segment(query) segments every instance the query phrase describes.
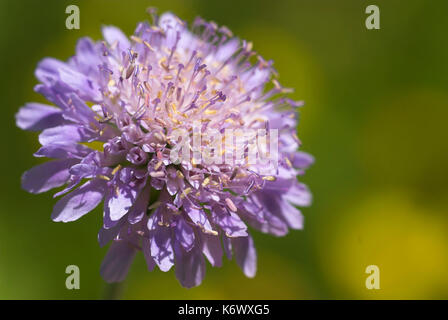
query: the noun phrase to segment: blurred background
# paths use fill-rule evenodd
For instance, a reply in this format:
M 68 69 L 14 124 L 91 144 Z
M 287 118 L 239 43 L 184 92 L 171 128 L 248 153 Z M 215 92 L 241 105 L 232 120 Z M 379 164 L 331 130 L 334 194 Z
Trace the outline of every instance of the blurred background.
M 187 290 L 178 284 L 173 272 L 147 272 L 143 255 L 137 255 L 123 290 L 123 298 L 138 299 L 448 299 L 448 129 L 448 78 L 448 1 L 348 0 L 291 0 L 213 1 L 207 0 L 151 1 L 147 0 L 33 1 L 0 0 L 0 94 L 2 113 L 0 126 L 2 141 L 0 192 L 0 299 L 100 299 L 106 287 L 98 272 L 106 249 L 98 246 L 97 235 L 101 222 L 101 211 L 97 210 L 78 221 L 67 224 L 51 222 L 50 215 L 54 202 L 51 192 L 43 195 L 31 195 L 20 189 L 20 176 L 27 169 L 39 163 L 31 154 L 38 149 L 37 134 L 20 130 L 15 126 L 14 115 L 25 102 L 46 101 L 32 90 L 37 81 L 33 74 L 38 61 L 48 55 L 64 60 L 72 55 L 78 38 L 85 35 L 100 40 L 102 24 L 114 24 L 130 36 L 138 21 L 149 19 L 144 10 L 149 6 L 159 7 L 159 13 L 169 10 L 190 23 L 196 15 L 229 27 L 239 37 L 253 41 L 255 50 L 267 59 L 273 59 L 283 85 L 296 89 L 293 98 L 306 100 L 298 130 L 304 150 L 313 154 L 317 161 L 302 180 L 310 186 L 314 196 L 313 206 L 302 210 L 305 216 L 305 230 L 290 232 L 284 239 L 253 232 L 258 253 L 258 273 L 254 279 L 246 279 L 234 261 L 226 260 L 222 268 L 212 268 L 208 264 L 206 278 L 200 287 Z M 81 290 L 67 290 L 65 268 L 72 263 L 80 267 Z M 71 4 L 79 5 L 81 19 L 80 30 L 67 30 L 65 7 Z M 381 30 L 367 30 L 365 7 L 376 4 L 381 12 Z M 377 265 L 380 269 L 380 290 L 366 290 L 367 265 Z

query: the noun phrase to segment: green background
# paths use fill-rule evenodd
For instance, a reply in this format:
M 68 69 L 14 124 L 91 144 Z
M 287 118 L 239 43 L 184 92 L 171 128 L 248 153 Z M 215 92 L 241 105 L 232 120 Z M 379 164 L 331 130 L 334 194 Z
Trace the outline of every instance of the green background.
M 239 37 L 253 41 L 255 49 L 267 59 L 273 59 L 283 85 L 297 89 L 292 98 L 306 100 L 298 130 L 305 149 L 316 157 L 316 162 L 303 179 L 315 194 L 312 207 L 304 209 L 305 229 L 280 238 L 253 232 L 258 253 L 258 273 L 254 279 L 246 279 L 234 261 L 226 261 L 221 269 L 208 266 L 206 278 L 200 287 L 188 290 L 179 286 L 173 272 L 147 272 L 142 254 L 137 255 L 123 290 L 123 298 L 150 299 L 309 299 L 448 298 L 448 165 L 447 121 L 448 111 L 448 1 L 348 0 L 292 1 L 232 1 L 228 0 L 130 1 L 93 0 L 87 1 L 34 1 L 0 0 L 0 81 L 1 117 L 0 298 L 51 299 L 97 299 L 102 297 L 105 285 L 99 274 L 99 267 L 106 250 L 97 244 L 97 232 L 101 223 L 101 210 L 96 210 L 78 221 L 67 224 L 51 222 L 50 215 L 54 201 L 51 194 L 31 195 L 20 189 L 20 175 L 41 160 L 31 157 L 38 147 L 37 134 L 19 130 L 14 124 L 14 115 L 20 106 L 29 101 L 45 101 L 31 89 L 37 82 L 33 75 L 37 62 L 47 55 L 65 60 L 73 54 L 77 38 L 84 36 L 101 39 L 100 25 L 114 24 L 130 36 L 138 21 L 149 19 L 144 10 L 149 6 L 157 6 L 162 13 L 168 9 L 190 23 L 196 15 L 227 26 Z M 81 272 L 81 290 L 65 289 L 65 267 L 71 264 L 79 265 Z M 68 4 L 78 4 L 81 14 L 81 30 L 67 30 L 65 9 Z M 381 30 L 367 30 L 365 8 L 370 4 L 378 4 L 381 14 Z M 380 290 L 367 290 L 365 269 L 369 264 L 380 267 Z

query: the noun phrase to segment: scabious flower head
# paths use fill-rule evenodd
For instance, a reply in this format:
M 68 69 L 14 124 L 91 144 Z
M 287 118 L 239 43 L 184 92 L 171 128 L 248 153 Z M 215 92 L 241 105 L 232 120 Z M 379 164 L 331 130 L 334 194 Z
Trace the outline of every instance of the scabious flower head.
M 249 278 L 256 274 L 256 253 L 253 241 L 248 232 L 248 225 L 263 232 L 279 236 L 285 235 L 289 228 L 300 229 L 303 225 L 302 214 L 296 207 L 309 205 L 311 196 L 306 186 L 296 180 L 313 161 L 311 156 L 297 150 L 300 144 L 296 134 L 296 109 L 302 104 L 285 97 L 289 90 L 279 85 L 271 62 L 257 56 L 249 42 L 239 40 L 226 28 L 197 18 L 190 29 L 183 21 L 168 12 L 159 17 L 153 12 L 153 23 L 140 23 L 129 39 L 116 27 L 103 27 L 104 41 L 94 42 L 88 38 L 79 39 L 74 56 L 66 62 L 46 57 L 40 62 L 35 73 L 40 83 L 34 88 L 54 105 L 30 103 L 21 108 L 16 117 L 17 125 L 24 130 L 40 131 L 39 140 L 42 146 L 34 155 L 54 159 L 30 169 L 22 177 L 23 188 L 35 194 L 66 185 L 54 195 L 62 198 L 54 206 L 52 220 L 66 222 L 77 220 L 104 202 L 103 224 L 97 237 L 101 246 L 112 243 L 99 271 L 107 282 L 124 280 L 136 252 L 142 251 L 150 271 L 156 266 L 164 272 L 175 266 L 176 277 L 184 287 L 192 287 L 200 284 L 205 274 L 205 258 L 214 266 L 221 266 L 224 254 L 230 259 L 234 254 L 237 263 Z M 243 132 L 266 132 L 265 138 L 272 148 L 256 148 L 255 156 L 276 154 L 274 167 L 266 171 L 266 161 L 248 161 L 250 139 L 238 145 L 228 133 Z M 223 161 L 234 158 L 239 150 L 242 161 Z M 203 154 L 213 155 L 214 162 L 209 157 L 201 158 Z

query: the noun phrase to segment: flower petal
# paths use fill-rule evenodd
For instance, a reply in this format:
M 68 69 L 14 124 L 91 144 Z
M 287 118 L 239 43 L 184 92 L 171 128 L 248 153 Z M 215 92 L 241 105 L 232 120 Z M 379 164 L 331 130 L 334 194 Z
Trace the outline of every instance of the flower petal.
M 237 263 L 247 277 L 252 278 L 255 276 L 257 267 L 257 256 L 252 237 L 250 236 L 244 237 L 235 238 L 231 239 L 235 257 Z
M 142 190 L 139 194 L 135 202 L 128 212 L 128 221 L 132 224 L 136 223 L 142 220 L 142 219 L 148 211 L 148 207 L 150 195 L 150 191 L 151 189 L 150 184 L 147 184 Z
M 232 257 L 232 244 L 231 239 L 223 235 L 222 238 L 223 248 L 227 258 L 230 260 Z
M 288 191 L 283 197 L 284 199 L 297 206 L 301 206 L 302 207 L 311 205 L 312 197 L 311 193 L 306 185 L 297 183 L 291 188 Z
M 90 101 L 100 101 L 102 97 L 100 93 L 98 85 L 95 83 L 85 75 L 70 67 L 65 68 L 58 69 L 60 79 L 64 84 L 75 90 L 78 95 L 83 99 Z
M 142 240 L 142 249 L 147 265 L 148 270 L 151 271 L 153 270 L 156 264 L 154 260 L 151 255 L 151 251 L 150 246 L 151 246 L 150 241 L 148 238 L 144 237 Z
M 297 229 L 303 229 L 303 217 L 300 211 L 279 195 L 275 195 L 269 196 L 266 194 L 263 200 L 266 210 L 270 212 L 271 214 L 276 216 L 286 223 L 290 228 Z
M 195 208 L 195 207 L 187 203 L 184 204 L 184 209 L 189 217 L 195 225 L 196 225 L 204 232 L 212 234 L 217 233 L 213 229 L 206 214 L 205 213 L 202 209 Z
M 175 229 L 175 235 L 176 239 L 182 246 L 186 251 L 190 251 L 193 248 L 195 237 L 193 229 L 190 225 L 187 224 L 183 218 L 179 218 L 177 222 Z
M 73 61 L 76 65 L 76 67 L 80 69 L 83 73 L 88 75 L 91 74 L 97 75 L 98 71 L 98 67 L 101 63 L 101 59 L 99 58 L 99 54 L 95 47 L 95 43 L 91 39 L 87 37 L 82 37 L 84 38 L 79 39 L 76 46 L 76 54 Z
M 129 41 L 125 34 L 118 28 L 113 26 L 104 26 L 102 29 L 102 33 L 104 38 L 108 44 L 112 46 L 116 43 L 117 43 L 122 51 L 126 50 L 131 46 Z
M 303 225 L 304 221 L 303 216 L 300 210 L 299 210 L 288 202 L 286 201 L 282 201 L 281 206 L 281 213 L 284 220 L 288 225 L 290 228 L 295 229 L 303 229 Z
M 298 151 L 294 153 L 293 158 L 291 161 L 294 167 L 302 169 L 306 169 L 307 168 L 315 162 L 313 161 L 315 161 L 313 156 L 307 153 Z
M 85 125 L 91 123 L 98 124 L 95 118 L 96 116 L 95 112 L 90 108 L 88 106 L 78 95 L 72 93 L 67 96 L 69 96 L 70 108 L 64 110 L 63 117 L 68 120 Z
M 124 220 L 122 220 L 113 227 L 108 229 L 103 226 L 98 233 L 98 241 L 100 245 L 100 247 L 104 247 L 108 242 L 114 240 L 117 236 L 119 233 L 122 226 L 123 226 Z
M 52 219 L 57 222 L 61 221 L 64 222 L 74 221 L 91 211 L 103 200 L 105 185 L 104 181 L 98 179 L 96 180 L 90 180 L 77 189 L 68 194 L 59 200 L 54 206 L 52 214 Z
M 91 131 L 77 125 L 63 125 L 55 127 L 46 129 L 39 135 L 39 141 L 42 145 L 46 145 L 54 143 L 79 142 L 85 142 L 92 138 L 92 133 Z
M 212 209 L 212 218 L 215 223 L 220 226 L 223 231 L 225 232 L 226 236 L 231 237 L 247 237 L 247 228 L 246 224 L 242 221 L 238 215 L 229 210 L 225 210 L 217 206 Z
M 200 285 L 205 275 L 206 270 L 205 263 L 203 256 L 201 252 L 198 248 L 194 248 L 188 252 L 183 249 L 183 247 L 178 244 L 175 246 L 176 266 L 175 271 L 176 277 L 179 281 L 183 287 L 190 288 Z
M 73 158 L 81 159 L 85 157 L 93 151 L 93 150 L 83 145 L 75 143 L 55 143 L 48 145 L 43 146 L 33 155 L 36 157 L 45 157 L 58 159 Z
M 216 267 L 220 267 L 222 265 L 222 261 L 223 251 L 221 246 L 221 242 L 219 236 L 211 235 L 209 235 L 202 233 L 200 235 L 202 242 L 202 251 L 203 253 L 207 258 L 212 266 Z
M 45 58 L 40 61 L 36 69 L 35 74 L 36 78 L 43 83 L 51 85 L 57 80 L 59 79 L 59 70 L 66 68 L 70 70 L 70 66 L 63 62 L 59 60 L 52 58 Z
M 110 247 L 101 265 L 100 269 L 100 273 L 104 280 L 109 283 L 119 282 L 124 280 L 132 263 L 134 257 L 137 250 L 133 246 L 129 245 L 126 241 L 114 241 Z
M 107 213 L 112 221 L 117 221 L 123 217 L 129 210 L 132 206 L 135 200 L 136 193 L 134 189 L 128 185 L 124 184 L 121 184 L 115 188 L 112 188 L 109 192 L 108 196 L 106 200 L 107 204 L 105 207 L 107 209 Z
M 22 188 L 26 190 L 31 193 L 35 194 L 44 192 L 49 190 L 53 188 L 59 187 L 66 183 L 70 176 L 69 169 L 70 167 L 78 162 L 76 159 L 65 159 L 61 160 L 48 161 L 42 164 L 34 167 L 26 172 L 22 176 Z
M 62 111 L 58 108 L 43 104 L 37 103 L 27 103 L 24 107 L 20 108 L 18 113 L 16 115 L 16 123 L 18 127 L 24 130 L 36 131 L 40 131 L 49 128 L 62 124 L 65 121 L 62 117 Z
M 159 226 L 154 219 L 148 219 L 148 227 L 154 229 L 150 238 L 150 249 L 151 255 L 155 262 L 163 272 L 169 271 L 174 264 L 174 253 L 172 244 L 171 233 L 171 228 L 163 226 Z M 152 228 L 150 226 L 152 222 Z M 152 214 L 155 215 L 156 213 Z

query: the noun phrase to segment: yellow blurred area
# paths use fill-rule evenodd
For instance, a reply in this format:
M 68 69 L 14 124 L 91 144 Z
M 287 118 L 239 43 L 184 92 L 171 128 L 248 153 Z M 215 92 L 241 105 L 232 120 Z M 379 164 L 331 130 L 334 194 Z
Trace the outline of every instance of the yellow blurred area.
M 319 242 L 320 259 L 325 266 L 326 276 L 335 288 L 342 289 L 345 297 L 365 299 L 421 299 L 448 298 L 448 278 L 446 273 L 448 269 L 448 220 L 443 212 L 435 212 L 427 208 L 415 205 L 407 195 L 395 190 L 365 197 L 352 203 L 339 204 L 341 209 L 335 212 L 331 222 L 323 231 L 326 240 Z M 366 290 L 365 282 L 368 275 L 364 271 L 368 265 L 377 265 L 380 270 L 380 290 Z

